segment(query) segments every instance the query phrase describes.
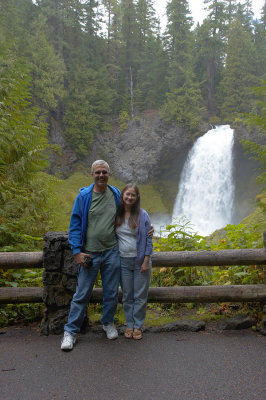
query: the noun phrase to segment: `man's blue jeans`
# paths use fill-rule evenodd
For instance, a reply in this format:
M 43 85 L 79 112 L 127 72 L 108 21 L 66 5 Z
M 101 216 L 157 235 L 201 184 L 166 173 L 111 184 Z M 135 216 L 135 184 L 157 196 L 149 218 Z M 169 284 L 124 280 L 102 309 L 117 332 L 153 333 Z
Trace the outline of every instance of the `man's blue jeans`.
M 124 313 L 128 329 L 129 328 L 141 329 L 141 328 L 144 323 L 146 315 L 146 309 L 148 293 L 151 275 L 151 265 L 150 269 L 144 272 L 140 272 L 141 267 L 136 261 L 136 257 L 121 257 L 121 283 L 123 294 L 123 298 L 122 298 Z
M 72 300 L 67 324 L 65 325 L 64 329 L 73 335 L 79 332 L 84 319 L 86 308 L 89 302 L 94 284 L 99 270 L 100 270 L 102 280 L 103 296 L 103 314 L 101 320 L 102 324 L 112 323 L 114 320 L 114 315 L 116 311 L 118 296 L 118 289 L 120 277 L 120 258 L 117 244 L 114 248 L 101 252 L 88 252 L 91 256 L 94 264 L 90 267 L 86 268 L 80 265 L 79 268 L 76 290 Z

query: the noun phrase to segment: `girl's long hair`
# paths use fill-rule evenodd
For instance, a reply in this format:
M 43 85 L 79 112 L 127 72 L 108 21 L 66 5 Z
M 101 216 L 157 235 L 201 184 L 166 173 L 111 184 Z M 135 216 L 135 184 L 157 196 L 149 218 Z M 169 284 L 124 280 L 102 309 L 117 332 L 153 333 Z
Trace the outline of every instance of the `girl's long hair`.
M 123 196 L 126 190 L 130 188 L 133 188 L 136 194 L 136 201 L 132 206 L 130 213 L 129 221 L 128 222 L 131 229 L 135 229 L 138 225 L 139 224 L 140 206 L 140 197 L 139 190 L 136 184 L 132 183 L 128 183 L 122 191 L 120 197 L 119 203 L 116 215 L 115 223 L 115 227 L 118 227 L 124 223 L 125 219 L 125 208 L 123 200 Z

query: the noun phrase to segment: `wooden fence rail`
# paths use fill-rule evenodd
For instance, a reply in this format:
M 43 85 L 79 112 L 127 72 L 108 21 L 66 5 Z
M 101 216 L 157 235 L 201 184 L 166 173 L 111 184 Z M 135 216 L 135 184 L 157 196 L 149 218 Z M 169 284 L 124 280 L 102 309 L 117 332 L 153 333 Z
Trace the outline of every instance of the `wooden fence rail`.
M 41 251 L 39 252 L 0 252 L 0 268 L 3 269 L 14 269 L 35 268 L 43 268 L 43 252 Z
M 153 303 L 178 303 L 193 302 L 206 303 L 227 301 L 230 302 L 260 302 L 266 300 L 266 285 L 262 284 L 255 285 L 235 285 L 213 286 L 186 286 L 164 287 L 151 287 L 149 290 L 148 302 Z M 6 287 L 0 289 L 0 304 L 31 303 L 41 303 L 43 300 L 43 295 L 44 289 L 41 287 L 25 287 L 14 288 Z M 94 288 L 90 302 L 93 303 L 100 303 L 102 300 L 102 289 Z M 119 301 L 122 301 L 122 293 L 119 289 Z
M 266 265 L 266 252 L 265 247 L 261 249 L 239 249 L 231 250 L 209 251 L 189 251 L 167 252 L 159 252 L 152 255 L 152 263 L 154 267 L 158 267 L 162 266 L 169 267 L 211 266 L 247 265 Z M 43 268 L 43 252 L 0 252 L 0 268 L 5 269 L 39 268 Z
M 43 301 L 43 296 L 44 288 L 42 287 L 2 287 L 4 288 L 0 288 L 0 304 L 8 304 L 29 303 L 42 303 Z

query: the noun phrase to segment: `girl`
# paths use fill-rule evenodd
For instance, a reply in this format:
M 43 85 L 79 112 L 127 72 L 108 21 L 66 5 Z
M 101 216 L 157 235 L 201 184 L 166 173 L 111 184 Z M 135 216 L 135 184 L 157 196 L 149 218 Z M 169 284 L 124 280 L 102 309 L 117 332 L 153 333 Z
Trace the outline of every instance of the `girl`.
M 127 327 L 124 334 L 126 338 L 132 338 L 137 340 L 142 338 L 142 333 L 141 329 L 144 323 L 146 312 L 146 307 L 151 274 L 151 263 L 150 256 L 153 252 L 152 240 L 148 235 L 151 225 L 149 217 L 146 211 L 140 208 L 140 197 L 138 188 L 135 184 L 130 183 L 122 190 L 118 207 L 115 223 L 121 261 L 121 283 L 123 294 L 122 302 L 127 325 Z

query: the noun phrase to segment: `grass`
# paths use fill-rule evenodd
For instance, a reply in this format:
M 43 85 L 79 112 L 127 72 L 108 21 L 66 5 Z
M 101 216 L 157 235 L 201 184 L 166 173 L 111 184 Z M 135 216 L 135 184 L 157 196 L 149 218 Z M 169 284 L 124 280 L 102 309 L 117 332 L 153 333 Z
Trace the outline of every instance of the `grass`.
M 244 224 L 248 226 L 252 225 L 257 224 L 259 228 L 262 232 L 266 230 L 266 220 L 265 216 L 266 208 L 266 192 L 256 196 L 256 204 L 257 206 L 253 213 L 252 213 L 246 217 L 240 222 Z

